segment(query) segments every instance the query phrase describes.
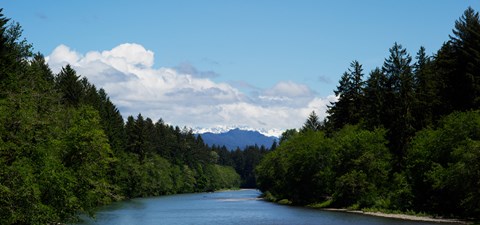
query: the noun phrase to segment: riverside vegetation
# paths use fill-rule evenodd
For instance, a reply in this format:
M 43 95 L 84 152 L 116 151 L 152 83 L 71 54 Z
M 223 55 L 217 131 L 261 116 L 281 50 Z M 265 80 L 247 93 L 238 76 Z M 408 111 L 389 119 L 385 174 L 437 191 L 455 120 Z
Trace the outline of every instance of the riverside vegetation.
M 362 65 L 354 60 L 350 68 L 344 73 L 335 92 L 338 100 L 328 108 L 328 117 L 321 124 L 313 111 L 301 130 L 292 129 L 285 132 L 278 147 L 273 151 L 267 154 L 256 169 L 258 187 L 272 200 L 301 205 L 313 205 L 319 207 L 330 207 L 392 212 L 417 213 L 457 218 L 480 219 L 480 27 L 479 14 L 469 7 L 455 24 L 452 34 L 435 55 L 429 57 L 422 46 L 414 60 L 400 44 L 394 43 L 382 67 L 372 70 L 368 79 L 364 80 Z
M 98 89 L 85 78 L 81 78 L 71 66 L 64 67 L 59 74 L 53 74 L 40 53 L 32 54 L 32 45 L 21 37 L 22 31 L 21 26 L 5 17 L 0 8 L 0 224 L 55 224 L 59 222 L 71 222 L 77 220 L 79 214 L 93 215 L 97 207 L 119 200 L 138 197 L 190 192 L 199 192 L 230 188 L 238 188 L 241 183 L 240 177 L 233 167 L 216 164 L 219 157 L 217 152 L 203 143 L 201 136 L 194 135 L 191 130 L 167 125 L 161 120 L 154 123 L 151 119 L 139 115 L 135 118 L 130 115 L 125 123 L 122 116 L 103 89 Z
M 354 61 L 351 68 L 344 74 L 335 93 L 339 99 L 328 109 L 329 117 L 321 124 L 313 112 L 299 133 L 294 128 L 285 132 L 278 146 L 274 144 L 271 151 L 263 147 L 251 146 L 231 152 L 220 146 L 208 146 L 190 130 L 169 125 L 160 120 L 155 122 L 139 114 L 124 121 L 122 116 L 103 89 L 98 89 L 67 64 L 58 74 L 53 74 L 40 53 L 33 53 L 31 44 L 21 37 L 22 29 L 18 23 L 11 22 L 0 12 L 0 224 L 49 224 L 75 221 L 80 213 L 93 215 L 97 207 L 119 200 L 137 197 L 212 190 L 244 186 L 257 186 L 269 196 L 287 203 L 374 210 L 378 209 L 406 212 L 423 212 L 436 215 L 477 219 L 480 214 L 480 111 L 480 47 L 480 26 L 478 13 L 469 7 L 456 23 L 451 37 L 434 56 L 427 56 L 423 47 L 418 51 L 415 64 L 402 46 L 395 43 L 383 66 L 372 71 L 364 82 L 361 64 Z

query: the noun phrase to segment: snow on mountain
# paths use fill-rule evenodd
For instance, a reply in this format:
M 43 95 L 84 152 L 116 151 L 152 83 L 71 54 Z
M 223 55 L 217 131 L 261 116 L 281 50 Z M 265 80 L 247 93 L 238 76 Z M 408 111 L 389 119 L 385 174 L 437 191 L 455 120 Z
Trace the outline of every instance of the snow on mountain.
M 213 129 L 194 129 L 194 132 L 202 136 L 204 142 L 209 145 L 226 146 L 227 149 L 234 150 L 238 147 L 242 149 L 247 146 L 253 145 L 264 146 L 270 148 L 274 141 L 278 141 L 278 136 L 268 135 L 268 131 L 261 133 L 260 131 L 252 129 L 246 130 L 244 127 L 243 129 L 236 127 L 234 129 L 230 129 L 227 127 L 217 127 Z M 280 132 L 271 131 L 271 133 L 276 134 L 280 134 Z
M 197 134 L 210 133 L 218 134 L 225 133 L 231 130 L 238 129 L 245 131 L 256 131 L 268 137 L 274 137 L 279 138 L 283 132 L 283 130 L 277 129 L 256 129 L 245 126 L 217 126 L 215 127 L 205 128 L 199 127 L 193 128 L 193 132 Z

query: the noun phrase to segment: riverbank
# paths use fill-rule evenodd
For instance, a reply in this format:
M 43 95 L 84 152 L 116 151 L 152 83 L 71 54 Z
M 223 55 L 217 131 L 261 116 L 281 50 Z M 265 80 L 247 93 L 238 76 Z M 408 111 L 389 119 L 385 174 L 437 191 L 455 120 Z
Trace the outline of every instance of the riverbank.
M 387 218 L 406 220 L 413 221 L 425 222 L 444 223 L 469 224 L 476 224 L 470 221 L 464 220 L 444 218 L 437 218 L 430 216 L 411 215 L 399 213 L 391 213 L 376 211 L 370 211 L 356 210 L 333 208 L 328 208 L 331 202 L 327 201 L 322 204 L 316 204 L 306 205 L 305 207 L 326 211 L 330 211 L 350 213 L 361 214 L 371 216 Z M 263 194 L 259 197 L 266 201 L 273 202 L 279 204 L 286 205 L 290 205 L 293 203 L 285 198 L 280 200 L 275 197 L 268 192 L 265 193 L 261 193 Z
M 425 222 L 446 223 L 468 224 L 473 224 L 472 222 L 461 220 L 453 219 L 441 218 L 437 218 L 426 216 L 419 216 L 403 214 L 390 213 L 376 212 L 372 212 L 357 210 L 340 209 L 332 208 L 320 208 L 320 210 L 329 211 L 333 211 L 351 213 L 361 214 L 366 215 L 380 217 L 398 219 L 405 220 L 418 221 Z

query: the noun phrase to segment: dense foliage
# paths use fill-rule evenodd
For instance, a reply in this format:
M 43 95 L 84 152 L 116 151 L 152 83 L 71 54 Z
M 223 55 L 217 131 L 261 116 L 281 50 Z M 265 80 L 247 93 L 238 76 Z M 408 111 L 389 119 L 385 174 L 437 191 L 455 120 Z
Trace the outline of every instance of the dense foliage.
M 315 113 L 310 116 L 300 132 L 286 130 L 277 149 L 266 155 L 256 169 L 258 186 L 272 199 L 286 199 L 297 204 L 317 203 L 321 206 L 328 206 L 423 212 L 438 215 L 479 219 L 480 211 L 479 141 L 480 137 L 480 32 L 479 13 L 469 7 L 456 23 L 451 37 L 434 56 L 428 56 L 422 46 L 414 59 L 402 45 L 395 42 L 381 68 L 374 69 L 365 81 L 362 66 L 357 60 L 352 62 L 349 69 L 343 75 L 335 92 L 338 100 L 329 107 L 328 116 L 320 127 L 313 126 Z
M 96 207 L 126 198 L 187 192 L 211 191 L 223 188 L 240 187 L 240 178 L 233 168 L 216 164 L 218 157 L 216 152 L 203 143 L 201 137 L 192 134 L 191 130 L 170 126 L 160 120 L 155 123 L 149 118 L 144 119 L 140 114 L 134 119 L 131 115 L 125 123 L 117 108 L 110 100 L 104 90 L 99 90 L 85 78 L 81 78 L 71 66 L 64 67 L 59 74 L 53 74 L 41 54 L 32 54 L 32 47 L 25 39 L 21 39 L 22 28 L 18 23 L 10 23 L 0 9 L 0 224 L 51 224 L 75 220 L 78 213 L 86 213 L 92 215 Z
M 263 191 L 268 191 L 278 199 L 288 199 L 298 204 L 303 204 L 326 201 L 333 198 L 335 204 L 339 206 L 344 205 L 351 205 L 358 202 L 363 205 L 368 205 L 385 198 L 384 190 L 391 167 L 390 163 L 391 155 L 386 147 L 385 130 L 379 129 L 372 131 L 363 130 L 355 126 L 346 126 L 333 137 L 326 137 L 323 131 L 310 131 L 298 134 L 291 138 L 265 157 L 257 168 L 258 186 Z
M 212 149 L 217 153 L 218 157 L 218 164 L 235 168 L 235 171 L 240 175 L 241 179 L 241 183 L 240 187 L 245 188 L 257 188 L 256 179 L 255 168 L 269 151 L 275 149 L 277 145 L 275 141 L 270 148 L 267 148 L 263 145 L 259 147 L 258 145 L 246 146 L 243 150 L 238 148 L 234 151 L 227 150 L 226 146 L 212 146 Z

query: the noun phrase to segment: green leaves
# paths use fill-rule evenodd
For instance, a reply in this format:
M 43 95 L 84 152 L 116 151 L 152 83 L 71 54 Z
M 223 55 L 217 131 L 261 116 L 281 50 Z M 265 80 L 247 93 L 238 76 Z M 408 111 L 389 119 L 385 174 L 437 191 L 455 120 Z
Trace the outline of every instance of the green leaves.
M 81 210 L 91 213 L 96 206 L 108 203 L 112 201 L 112 185 L 107 180 L 107 172 L 110 165 L 115 159 L 108 143 L 108 141 L 101 127 L 98 112 L 91 107 L 87 106 L 82 106 L 77 109 L 71 109 L 71 119 L 66 123 L 71 124 L 61 139 L 61 157 L 62 163 L 66 168 L 75 178 L 74 183 L 74 187 L 76 191 L 75 196 L 78 198 Z
M 376 207 L 405 210 L 415 210 L 445 215 L 468 216 L 478 218 L 480 197 L 479 192 L 478 144 L 480 134 L 478 112 L 469 112 L 480 108 L 480 18 L 478 12 L 469 7 L 455 24 L 452 36 L 433 57 L 429 57 L 422 46 L 418 52 L 416 62 L 412 64 L 412 58 L 403 46 L 395 42 L 381 68 L 373 69 L 363 87 L 361 76 L 361 66 L 355 61 L 351 64 L 351 68 L 343 74 L 335 93 L 339 99 L 329 109 L 325 127 L 327 132 L 340 143 L 336 151 L 338 163 L 335 169 L 337 194 L 333 201 L 344 205 L 353 204 L 358 207 L 372 204 Z M 374 132 L 376 128 L 385 128 L 384 135 L 388 141 L 388 151 L 380 150 L 392 153 L 392 158 L 383 154 L 378 155 L 380 147 L 375 144 L 378 140 L 366 138 L 365 133 L 358 129 L 354 135 L 345 124 L 355 124 Z M 386 195 L 382 188 L 391 190 Z M 356 89 L 360 90 L 358 95 L 354 95 Z M 370 180 L 373 176 L 381 179 Z
M 407 165 L 412 179 L 413 190 L 415 191 L 415 200 L 420 209 L 443 213 L 453 212 L 458 215 L 471 216 L 478 215 L 480 194 L 478 190 L 480 177 L 480 166 L 479 162 L 480 158 L 480 113 L 476 111 L 461 113 L 454 113 L 444 118 L 436 129 L 425 129 L 418 134 L 413 141 L 408 153 Z
M 41 54 L 31 54 L 31 45 L 21 38 L 22 28 L 17 22 L 7 26 L 8 20 L 2 14 L 0 8 L 0 224 L 52 224 L 76 221 L 79 213 L 93 215 L 97 207 L 123 198 L 211 190 L 240 186 L 239 175 L 230 167 L 214 165 L 215 157 L 207 146 L 189 130 L 165 125 L 161 120 L 154 125 L 150 119 L 139 116 L 137 120 L 130 117 L 125 128 L 123 119 L 118 110 L 102 89 L 98 90 L 68 64 L 57 76 L 52 73 Z
M 334 202 L 341 205 L 346 206 L 353 204 L 358 204 L 363 207 L 371 207 L 377 199 L 386 197 L 387 189 L 388 177 L 391 170 L 391 156 L 386 146 L 387 142 L 385 138 L 386 131 L 382 129 L 377 129 L 373 131 L 362 130 L 355 126 L 347 126 L 334 135 L 334 142 L 338 144 L 336 148 L 337 162 L 333 170 L 336 174 L 336 179 L 334 198 Z
M 358 204 L 362 206 L 373 206 L 376 200 L 387 196 L 388 175 L 391 168 L 390 160 L 391 156 L 386 146 L 385 131 L 380 129 L 373 131 L 362 130 L 355 126 L 347 126 L 328 139 L 323 132 L 304 132 L 290 138 L 284 142 L 275 150 L 267 154 L 256 169 L 258 186 L 263 192 L 268 191 L 278 199 L 288 199 L 297 204 L 305 204 L 325 201 L 333 198 L 332 204 L 338 206 L 349 206 L 353 204 Z

